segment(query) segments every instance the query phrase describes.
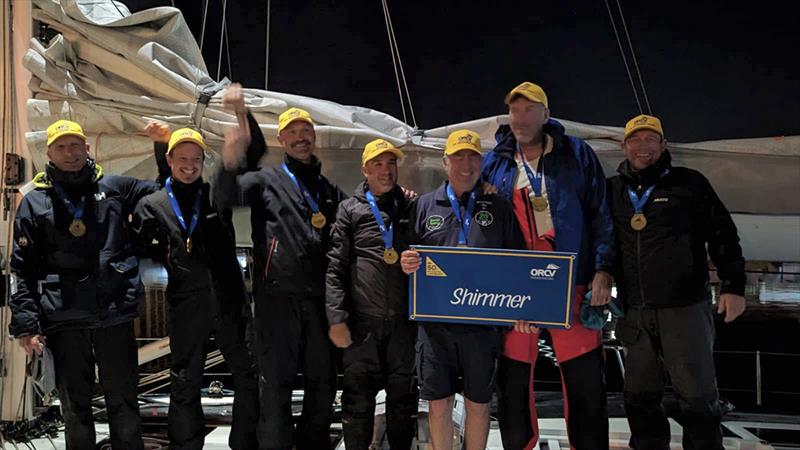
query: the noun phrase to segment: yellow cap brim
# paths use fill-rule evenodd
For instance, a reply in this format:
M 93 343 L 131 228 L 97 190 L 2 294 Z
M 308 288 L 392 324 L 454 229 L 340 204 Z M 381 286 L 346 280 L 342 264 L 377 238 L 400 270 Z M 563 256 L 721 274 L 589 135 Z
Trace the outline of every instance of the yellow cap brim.
M 208 149 L 207 145 L 205 143 L 201 142 L 196 139 L 190 137 L 186 137 L 178 140 L 168 147 L 167 153 L 169 153 L 177 146 L 182 143 L 190 142 L 195 144 L 199 146 L 204 151 Z
M 290 125 L 292 123 L 298 121 L 303 121 L 308 123 L 314 127 L 314 123 L 311 119 L 303 117 L 296 117 L 283 124 L 282 126 L 279 126 L 278 133 L 279 133 L 284 129 Z
M 645 125 L 640 125 L 633 128 L 625 133 L 623 140 L 625 140 L 633 134 L 638 131 L 643 130 L 649 130 L 653 131 L 657 133 L 663 137 L 663 131 L 655 126 L 644 124 Z
M 468 150 L 472 151 L 481 155 L 484 153 L 473 146 L 469 144 L 458 144 L 452 147 L 445 150 L 445 155 L 451 155 L 456 153 L 462 150 Z
M 383 149 L 372 155 L 362 161 L 362 167 L 368 162 L 373 159 L 383 154 L 388 152 L 393 154 L 399 159 L 404 158 L 404 153 L 399 149 L 394 147 Z
M 513 90 L 507 94 L 503 102 L 507 105 L 511 103 L 512 100 L 518 96 L 524 97 L 532 102 L 539 103 L 547 107 L 546 102 L 525 91 L 521 90 Z
M 67 136 L 74 136 L 82 138 L 85 142 L 86 138 L 87 137 L 83 134 L 79 132 L 73 131 L 65 131 L 63 132 L 58 134 L 51 137 L 47 142 L 46 146 L 50 147 L 49 146 L 62 137 Z

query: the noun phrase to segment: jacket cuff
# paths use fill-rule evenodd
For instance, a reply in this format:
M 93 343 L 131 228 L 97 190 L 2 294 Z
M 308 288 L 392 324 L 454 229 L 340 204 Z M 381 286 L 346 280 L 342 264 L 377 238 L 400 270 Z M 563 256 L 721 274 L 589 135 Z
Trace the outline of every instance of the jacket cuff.
M 720 294 L 732 294 L 742 296 L 744 296 L 745 286 L 744 280 L 721 280 Z

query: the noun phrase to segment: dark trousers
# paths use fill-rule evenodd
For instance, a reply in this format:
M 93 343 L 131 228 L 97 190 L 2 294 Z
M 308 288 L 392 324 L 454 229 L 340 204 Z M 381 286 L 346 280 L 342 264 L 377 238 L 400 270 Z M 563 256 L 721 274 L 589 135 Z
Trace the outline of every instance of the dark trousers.
M 256 297 L 255 327 L 256 341 L 256 355 L 260 376 L 259 380 L 260 396 L 260 415 L 257 429 L 261 448 L 291 448 L 294 441 L 298 450 L 317 450 L 330 448 L 329 430 L 336 387 L 336 376 L 333 358 L 333 348 L 327 336 L 327 321 L 324 310 L 324 297 L 303 298 L 290 295 L 261 294 Z M 304 396 L 301 418 L 293 440 L 292 391 L 297 373 L 302 373 Z
M 137 397 L 138 375 L 137 350 L 132 321 L 110 327 L 59 331 L 47 334 L 47 344 L 53 353 L 59 397 L 66 429 L 65 438 L 68 449 L 94 449 L 96 442 L 94 423 L 91 403 L 95 378 L 95 362 L 99 369 L 99 380 L 104 392 L 110 431 L 110 440 L 114 449 L 143 450 L 142 430 Z
M 342 405 L 344 438 L 347 449 L 358 450 L 368 450 L 372 441 L 374 429 L 375 397 L 380 389 L 385 388 L 386 402 L 387 437 L 392 450 L 410 450 L 415 430 L 418 400 L 418 392 L 415 376 L 415 346 L 416 326 L 403 316 L 390 319 L 370 318 L 352 318 L 350 325 L 353 344 L 343 351 L 343 367 L 344 371 Z
M 561 372 L 569 440 L 572 447 L 578 450 L 603 450 L 609 448 L 605 382 L 603 377 L 604 369 L 604 358 L 602 346 L 559 364 Z M 505 449 L 512 450 L 521 450 L 535 444 L 534 437 L 538 437 L 538 429 L 533 429 L 532 420 L 535 416 L 535 411 L 531 411 L 533 395 L 531 373 L 532 367 L 531 363 L 518 361 L 502 356 L 499 361 L 498 374 L 498 384 L 499 392 L 498 411 L 502 441 Z
M 669 449 L 670 431 L 666 414 L 662 401 L 667 374 L 670 378 L 677 398 L 681 416 L 679 421 L 683 427 L 683 448 L 688 449 L 722 449 L 721 420 L 713 357 L 714 327 L 712 307 L 706 301 L 689 306 L 654 309 L 629 308 L 624 318 L 620 319 L 617 325 L 617 336 L 627 349 L 624 395 L 626 412 L 632 433 L 630 447 L 637 449 Z
M 201 404 L 201 392 L 208 339 L 213 332 L 217 344 L 233 376 L 234 396 L 232 424 L 229 440 L 230 447 L 235 450 L 257 448 L 256 427 L 258 412 L 258 400 L 257 369 L 247 347 L 245 338 L 246 322 L 242 303 L 236 303 L 222 310 L 212 293 L 181 298 L 173 296 L 169 297 L 170 317 L 170 345 L 172 358 L 170 404 L 168 420 L 168 432 L 171 449 L 199 449 L 203 447 L 205 432 L 205 420 Z

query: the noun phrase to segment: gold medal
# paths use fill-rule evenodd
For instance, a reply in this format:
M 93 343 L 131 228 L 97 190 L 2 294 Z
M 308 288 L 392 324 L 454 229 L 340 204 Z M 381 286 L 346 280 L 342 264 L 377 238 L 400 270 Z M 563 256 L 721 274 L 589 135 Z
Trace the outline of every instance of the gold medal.
M 318 229 L 320 229 L 324 227 L 326 223 L 326 219 L 324 215 L 320 212 L 317 212 L 312 214 L 311 221 L 312 226 L 313 226 Z
M 633 229 L 637 231 L 640 231 L 646 227 L 647 223 L 647 219 L 643 213 L 635 213 L 630 220 L 630 224 Z
M 392 248 L 385 248 L 383 258 L 386 263 L 391 265 L 396 263 L 398 260 L 398 253 Z
M 191 253 L 193 245 L 193 243 L 191 237 L 188 237 L 186 240 L 186 247 L 187 253 Z
M 69 232 L 75 237 L 79 237 L 83 236 L 86 232 L 86 226 L 84 222 L 80 219 L 74 219 L 69 226 Z
M 548 206 L 548 202 L 546 198 L 542 196 L 534 196 L 532 199 L 532 203 L 535 211 L 539 212 L 546 211 Z

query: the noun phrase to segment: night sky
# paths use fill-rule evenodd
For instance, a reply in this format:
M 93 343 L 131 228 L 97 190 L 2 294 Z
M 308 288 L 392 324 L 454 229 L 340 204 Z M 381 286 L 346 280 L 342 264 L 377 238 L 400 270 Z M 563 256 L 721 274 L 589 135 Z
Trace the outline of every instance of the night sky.
M 389 6 L 419 128 L 427 129 L 505 112 L 502 97 L 512 87 L 525 79 L 539 84 L 548 92 L 552 116 L 595 124 L 620 126 L 639 111 L 621 58 L 604 0 L 586 1 L 519 1 L 465 2 L 438 0 L 389 0 Z M 731 1 L 690 2 L 685 0 L 638 2 L 620 0 L 653 112 L 663 120 L 667 137 L 675 142 L 800 134 L 800 25 L 791 3 L 767 0 L 734 7 Z M 271 1 L 269 89 L 377 109 L 402 119 L 380 0 Z M 227 6 L 232 74 L 223 53 L 222 74 L 249 87 L 264 88 L 266 18 L 267 0 L 229 0 Z M 203 51 L 212 77 L 216 76 L 223 0 L 210 0 Z M 199 42 L 204 0 L 175 0 Z M 172 4 L 171 0 L 125 0 L 131 11 Z M 614 0 L 609 0 L 629 61 L 630 55 Z

